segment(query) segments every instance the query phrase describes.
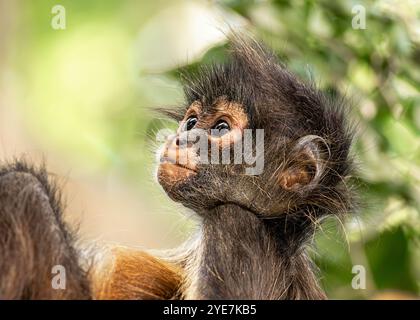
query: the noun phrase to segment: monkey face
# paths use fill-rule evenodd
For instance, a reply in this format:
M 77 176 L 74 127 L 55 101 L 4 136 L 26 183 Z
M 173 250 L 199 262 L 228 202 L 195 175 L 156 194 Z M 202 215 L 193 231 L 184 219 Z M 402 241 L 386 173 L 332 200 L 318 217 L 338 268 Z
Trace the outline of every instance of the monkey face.
M 208 207 L 225 200 L 225 193 L 228 188 L 228 183 L 235 168 L 234 164 L 234 145 L 242 139 L 242 134 L 248 123 L 248 119 L 243 109 L 239 104 L 228 101 L 222 97 L 213 103 L 211 107 L 205 109 L 200 102 L 196 101 L 188 108 L 175 135 L 169 137 L 160 151 L 160 163 L 158 167 L 157 177 L 160 184 L 173 200 L 182 202 L 191 207 Z

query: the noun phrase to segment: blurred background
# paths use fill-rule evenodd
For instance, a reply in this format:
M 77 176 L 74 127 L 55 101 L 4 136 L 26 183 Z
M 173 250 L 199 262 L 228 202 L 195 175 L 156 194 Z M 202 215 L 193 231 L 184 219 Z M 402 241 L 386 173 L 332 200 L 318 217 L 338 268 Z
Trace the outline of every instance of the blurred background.
M 351 116 L 358 125 L 359 134 L 353 151 L 359 164 L 359 172 L 353 181 L 361 196 L 363 205 L 357 217 L 350 218 L 343 224 L 333 220 L 326 222 L 316 236 L 317 253 L 312 253 L 321 272 L 323 286 L 331 299 L 367 299 L 389 297 L 417 297 L 420 289 L 420 0 L 343 1 L 292 1 L 236 0 L 214 1 L 160 0 L 150 1 L 84 0 L 24 1 L 0 0 L 0 159 L 7 160 L 22 156 L 35 163 L 47 162 L 49 170 L 63 186 L 67 204 L 67 220 L 79 224 L 83 240 L 130 245 L 142 248 L 171 248 L 182 242 L 193 228 L 190 213 L 168 200 L 154 180 L 154 131 L 169 124 L 150 112 L 154 107 L 180 104 L 183 98 L 179 78 L 179 70 L 197 68 L 200 64 L 226 59 L 226 33 L 231 29 L 247 29 L 270 45 L 293 71 L 305 79 L 311 79 L 328 92 L 346 95 L 354 105 Z M 352 289 L 353 265 L 362 265 L 366 271 L 366 289 Z M 65 8 L 65 29 L 55 29 L 53 19 L 57 15 L 56 4 Z M 355 16 L 364 12 L 366 16 L 365 29 L 351 28 Z

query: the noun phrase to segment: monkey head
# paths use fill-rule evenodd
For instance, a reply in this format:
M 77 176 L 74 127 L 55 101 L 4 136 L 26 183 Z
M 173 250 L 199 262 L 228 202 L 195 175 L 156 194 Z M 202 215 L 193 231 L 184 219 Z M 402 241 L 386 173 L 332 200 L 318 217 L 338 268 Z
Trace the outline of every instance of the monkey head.
M 210 209 L 222 204 L 236 204 L 263 217 L 275 217 L 299 211 L 319 216 L 330 211 L 347 210 L 350 203 L 345 181 L 351 170 L 349 152 L 352 136 L 345 120 L 344 104 L 326 96 L 312 85 L 303 83 L 283 66 L 274 55 L 253 40 L 234 38 L 229 60 L 223 64 L 202 67 L 197 74 L 190 76 L 185 82 L 184 88 L 187 104 L 178 110 L 164 111 L 180 123 L 177 133 L 169 138 L 161 149 L 157 177 L 165 192 L 174 200 L 203 214 Z

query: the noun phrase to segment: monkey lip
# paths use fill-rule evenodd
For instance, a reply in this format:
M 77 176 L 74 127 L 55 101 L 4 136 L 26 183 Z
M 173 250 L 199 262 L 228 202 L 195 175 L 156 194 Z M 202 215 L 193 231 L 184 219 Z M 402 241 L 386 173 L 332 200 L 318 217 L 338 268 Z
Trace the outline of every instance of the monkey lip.
M 182 164 L 173 162 L 168 159 L 161 159 L 160 164 L 160 166 L 173 166 L 178 168 L 181 169 L 196 173 L 197 173 L 197 171 L 196 169 L 191 167 L 187 165 Z

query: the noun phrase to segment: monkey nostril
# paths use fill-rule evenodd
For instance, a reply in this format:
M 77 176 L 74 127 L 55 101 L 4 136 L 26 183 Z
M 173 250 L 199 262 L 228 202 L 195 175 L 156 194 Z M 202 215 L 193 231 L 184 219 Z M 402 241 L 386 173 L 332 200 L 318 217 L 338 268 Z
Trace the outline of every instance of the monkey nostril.
M 177 147 L 179 147 L 180 141 L 179 137 L 176 137 L 175 139 L 175 143 Z

